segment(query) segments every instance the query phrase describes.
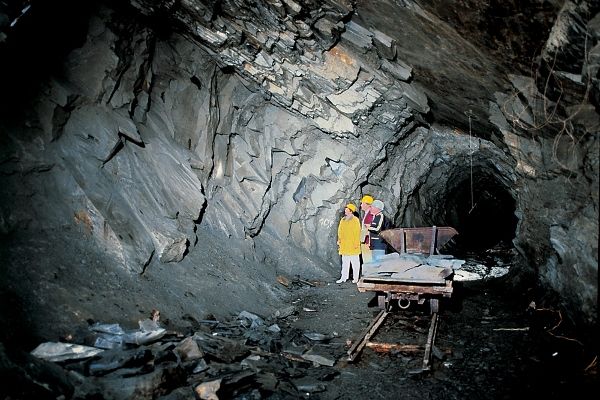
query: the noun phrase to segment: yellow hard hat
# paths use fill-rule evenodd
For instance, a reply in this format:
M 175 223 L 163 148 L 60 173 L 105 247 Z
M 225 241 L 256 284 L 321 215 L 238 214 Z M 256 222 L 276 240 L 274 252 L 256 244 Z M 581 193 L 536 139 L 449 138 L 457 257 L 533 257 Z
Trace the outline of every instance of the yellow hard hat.
M 350 203 L 346 205 L 346 208 L 350 209 L 353 213 L 357 211 L 357 207 L 354 204 Z
M 361 202 L 362 203 L 368 204 L 372 204 L 374 200 L 374 198 L 373 197 L 369 195 L 366 195 L 362 197 Z

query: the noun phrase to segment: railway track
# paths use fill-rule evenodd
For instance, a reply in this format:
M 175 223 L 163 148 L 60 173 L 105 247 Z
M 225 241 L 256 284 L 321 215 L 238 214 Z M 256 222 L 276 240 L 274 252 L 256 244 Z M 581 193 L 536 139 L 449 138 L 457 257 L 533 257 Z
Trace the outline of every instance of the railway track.
M 384 352 L 395 351 L 412 353 L 423 352 L 423 359 L 422 366 L 419 370 L 414 372 L 423 372 L 431 370 L 431 358 L 439 321 L 439 317 L 437 312 L 433 312 L 430 316 L 430 322 L 425 341 L 424 343 L 400 343 L 378 342 L 373 340 L 379 329 L 389 317 L 390 311 L 382 309 L 374 318 L 353 344 L 347 352 L 347 361 L 352 363 L 356 361 L 365 348 L 369 348 L 377 352 Z

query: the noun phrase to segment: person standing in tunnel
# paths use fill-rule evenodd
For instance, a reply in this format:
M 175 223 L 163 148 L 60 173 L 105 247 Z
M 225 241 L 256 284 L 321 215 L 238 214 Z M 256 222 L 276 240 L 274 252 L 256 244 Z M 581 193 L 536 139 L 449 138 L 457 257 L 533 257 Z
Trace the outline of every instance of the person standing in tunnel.
M 341 270 L 341 278 L 335 283 L 344 283 L 349 277 L 350 266 L 352 266 L 353 283 L 357 283 L 360 276 L 360 234 L 361 228 L 359 220 L 354 214 L 357 210 L 355 204 L 349 203 L 344 209 L 344 215 L 339 224 L 338 229 L 338 238 L 337 242 L 342 261 Z
M 361 229 L 361 237 L 360 235 L 362 262 L 364 263 L 368 263 L 372 261 L 372 255 L 369 242 L 369 235 L 368 228 L 371 224 L 373 216 L 369 211 L 374 199 L 371 195 L 364 195 L 361 200 L 360 204 L 360 208 L 363 213 Z
M 384 203 L 379 200 L 374 200 L 371 205 L 369 212 L 373 216 L 370 225 L 368 226 L 369 236 L 369 243 L 373 261 L 379 261 L 385 254 L 386 244 L 379 234 L 384 225 L 384 216 L 382 212 L 384 208 Z

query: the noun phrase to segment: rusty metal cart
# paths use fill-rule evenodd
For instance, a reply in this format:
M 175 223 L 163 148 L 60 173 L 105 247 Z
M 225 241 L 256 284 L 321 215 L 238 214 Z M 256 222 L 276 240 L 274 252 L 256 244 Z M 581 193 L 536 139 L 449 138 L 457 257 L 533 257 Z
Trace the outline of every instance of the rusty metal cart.
M 427 301 L 432 314 L 439 312 L 440 299 L 451 297 L 453 291 L 452 282 L 454 267 L 460 267 L 464 261 L 458 260 L 453 260 L 451 256 L 438 255 L 439 249 L 458 233 L 451 227 L 400 228 L 383 231 L 381 235 L 397 252 L 385 256 L 377 262 L 363 264 L 363 273 L 357 285 L 359 292 L 376 292 L 379 308 L 389 311 L 392 305 L 397 304 L 400 309 L 406 309 L 412 304 L 423 304 Z
M 401 254 L 406 253 L 428 254 L 430 255 L 439 254 L 441 248 L 459 233 L 453 227 L 441 227 L 433 226 L 431 227 L 401 228 L 390 229 L 382 232 L 379 235 L 397 252 Z
M 398 252 L 386 255 L 375 262 L 363 264 L 363 273 L 357 284 L 358 290 L 362 292 L 372 291 L 376 293 L 379 306 L 382 310 L 347 352 L 349 362 L 356 360 L 363 348 L 372 346 L 385 348 L 414 349 L 419 345 L 380 343 L 371 341 L 377 330 L 385 320 L 393 304 L 397 304 L 400 309 L 406 309 L 413 303 L 423 304 L 428 301 L 431 314 L 431 322 L 424 348 L 423 365 L 419 372 L 431 370 L 431 356 L 438 325 L 438 313 L 441 299 L 451 297 L 453 291 L 452 282 L 454 270 L 462 265 L 463 260 L 455 260 L 450 256 L 439 255 L 439 249 L 457 234 L 453 227 L 400 228 L 383 231 L 379 234 Z

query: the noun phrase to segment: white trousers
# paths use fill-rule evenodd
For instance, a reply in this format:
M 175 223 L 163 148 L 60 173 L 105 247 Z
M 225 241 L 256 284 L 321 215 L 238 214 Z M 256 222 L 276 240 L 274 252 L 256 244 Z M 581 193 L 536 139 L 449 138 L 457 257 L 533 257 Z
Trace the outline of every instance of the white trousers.
M 350 266 L 352 265 L 353 280 L 358 281 L 360 274 L 360 259 L 359 255 L 341 255 L 342 263 L 341 280 L 345 281 L 349 278 L 349 274 Z

